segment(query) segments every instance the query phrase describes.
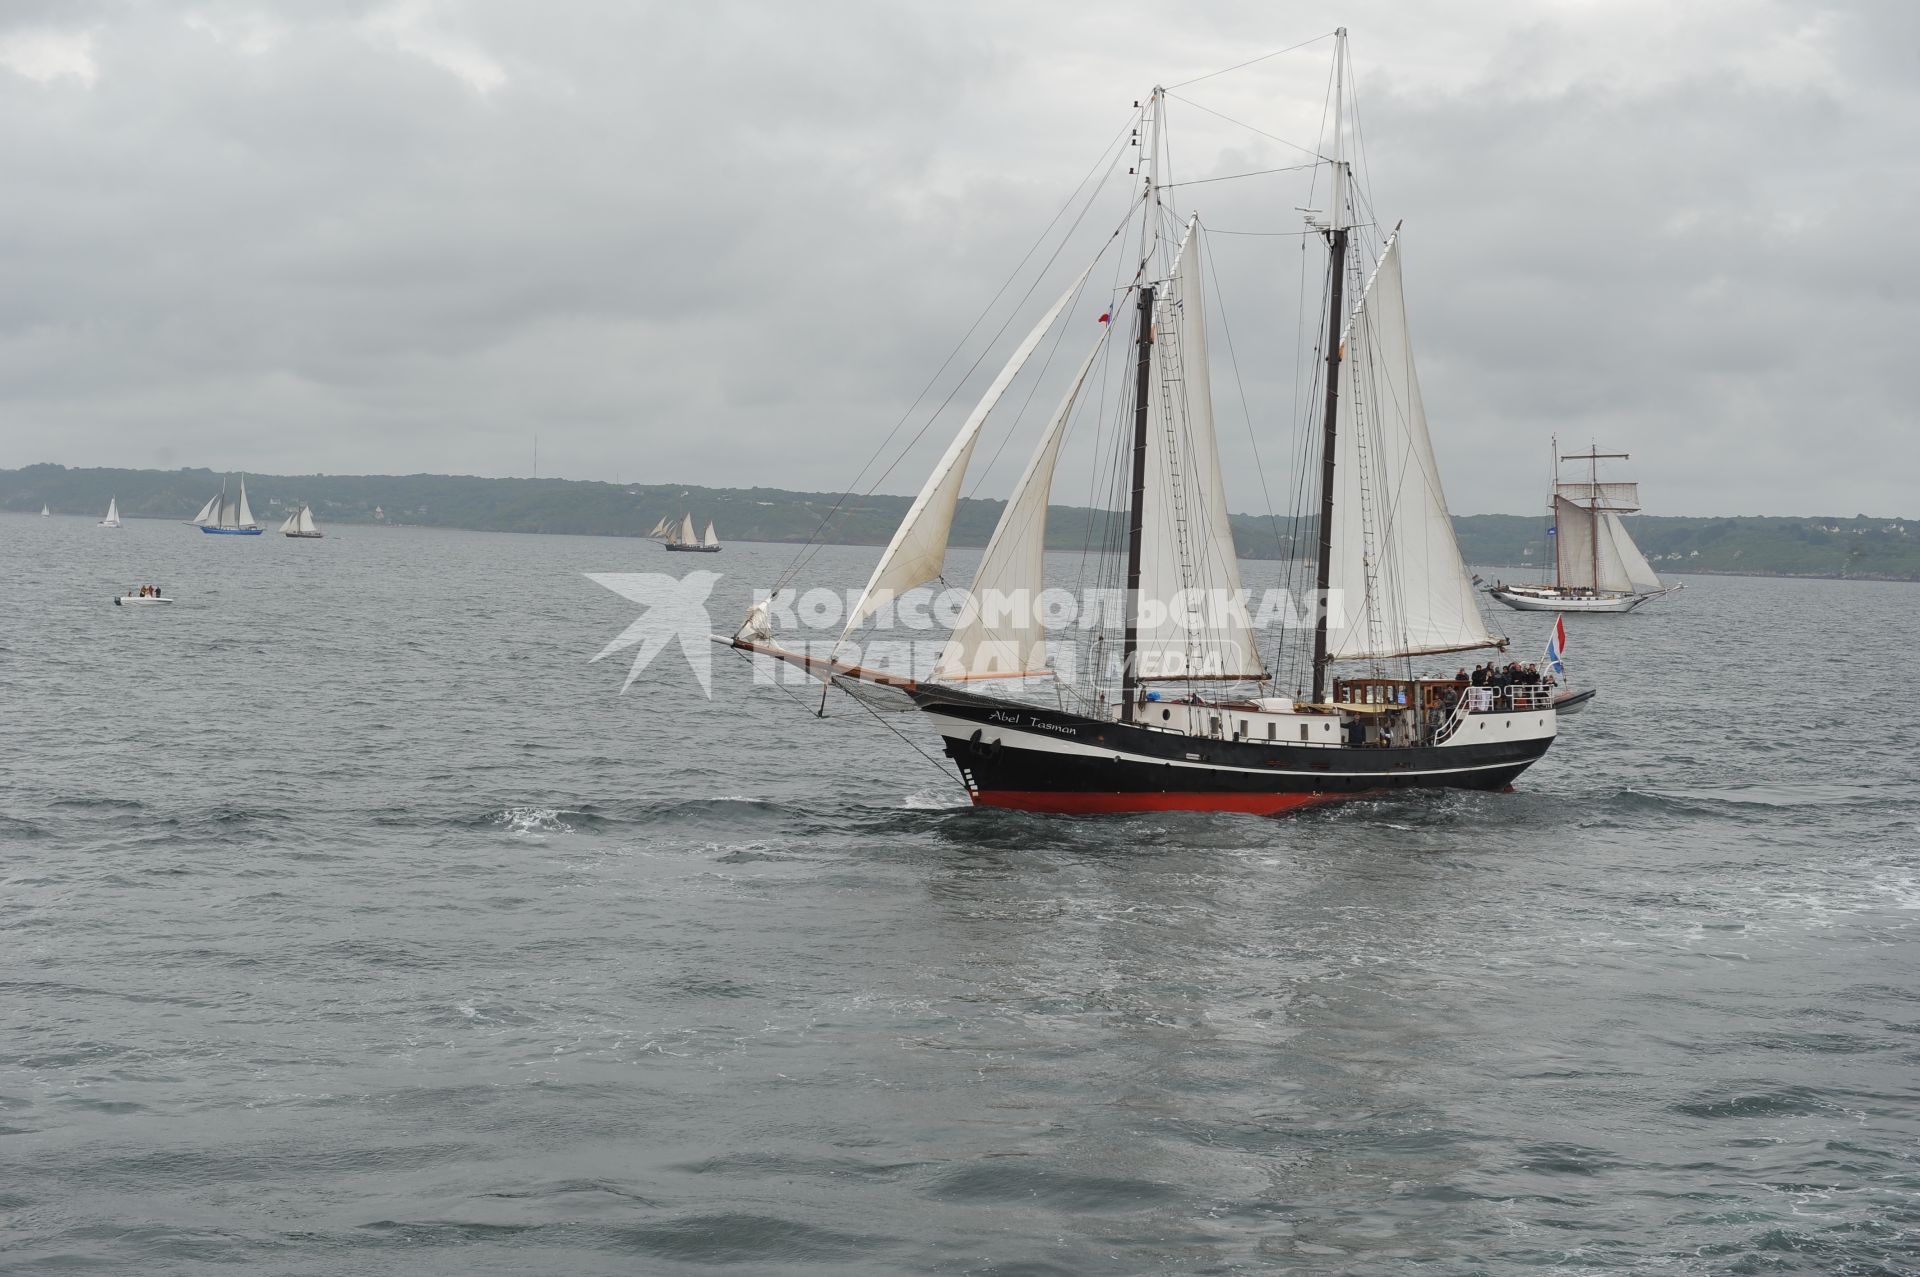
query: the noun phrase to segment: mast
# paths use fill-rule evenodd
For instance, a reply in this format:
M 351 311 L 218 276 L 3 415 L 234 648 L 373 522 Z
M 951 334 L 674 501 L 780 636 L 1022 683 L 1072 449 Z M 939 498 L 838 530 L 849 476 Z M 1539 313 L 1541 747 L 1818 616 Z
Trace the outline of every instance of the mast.
M 1133 722 L 1140 682 L 1139 661 L 1139 596 L 1142 577 L 1148 435 L 1155 287 L 1143 282 L 1137 303 L 1136 364 L 1131 479 L 1128 512 L 1128 553 L 1122 657 L 1121 721 Z M 1140 276 L 1144 281 L 1158 235 L 1160 206 L 1156 175 L 1159 139 L 1158 110 L 1163 89 L 1156 85 L 1149 99 L 1144 121 L 1147 134 L 1140 164 L 1144 185 Z
M 1346 28 L 1336 29 L 1332 196 L 1329 215 L 1324 227 L 1329 246 L 1329 322 L 1325 353 L 1325 392 L 1316 586 L 1317 597 L 1312 678 L 1312 703 L 1324 702 L 1328 667 L 1328 593 L 1331 585 L 1338 386 L 1348 234 L 1344 213 L 1346 175 L 1342 144 Z
M 1131 483 L 1128 518 L 1128 552 L 1126 594 L 1126 618 L 1122 656 L 1122 721 L 1134 721 L 1134 704 L 1140 679 L 1138 667 L 1139 596 L 1142 568 L 1151 361 L 1155 288 L 1150 283 L 1141 289 L 1137 314 L 1138 325 Z
M 1549 526 L 1552 536 L 1555 567 L 1555 589 L 1561 590 L 1565 589 L 1561 564 L 1559 519 L 1555 501 L 1558 489 L 1559 468 L 1557 434 L 1551 436 L 1552 462 L 1550 469 Z

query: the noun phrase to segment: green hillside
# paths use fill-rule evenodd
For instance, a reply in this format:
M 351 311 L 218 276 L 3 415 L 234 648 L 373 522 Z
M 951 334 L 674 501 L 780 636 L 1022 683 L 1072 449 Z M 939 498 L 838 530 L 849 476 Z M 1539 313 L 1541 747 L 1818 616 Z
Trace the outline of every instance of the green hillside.
M 378 523 L 513 532 L 643 537 L 662 516 L 691 511 L 702 524 L 711 517 L 728 541 L 799 542 L 812 536 L 841 501 L 839 494 L 546 479 L 505 479 L 424 475 L 248 475 L 249 500 L 259 520 L 275 523 L 300 502 L 310 503 L 322 524 Z M 1920 579 L 1920 522 L 1858 515 L 1844 518 L 1634 516 L 1625 521 L 1660 571 Z M 219 487 L 223 477 L 206 469 L 156 470 L 72 469 L 52 464 L 0 471 L 0 511 L 34 512 L 44 503 L 59 513 L 98 516 L 115 496 L 125 518 L 189 519 Z M 1455 518 L 1462 553 L 1472 563 L 1519 567 L 1545 562 L 1549 552 L 1543 519 L 1516 515 L 1475 515 Z M 847 500 L 833 516 L 827 539 L 848 544 L 885 544 L 910 502 L 907 496 L 874 496 Z M 1233 522 L 1237 548 L 1247 558 L 1281 558 L 1288 540 L 1285 519 L 1235 514 Z M 983 546 L 1002 509 L 999 501 L 961 500 L 955 516 L 954 543 Z M 1107 512 L 1057 505 L 1050 510 L 1050 538 L 1075 547 L 1111 516 Z M 1297 542 L 1303 548 L 1313 545 L 1310 523 Z

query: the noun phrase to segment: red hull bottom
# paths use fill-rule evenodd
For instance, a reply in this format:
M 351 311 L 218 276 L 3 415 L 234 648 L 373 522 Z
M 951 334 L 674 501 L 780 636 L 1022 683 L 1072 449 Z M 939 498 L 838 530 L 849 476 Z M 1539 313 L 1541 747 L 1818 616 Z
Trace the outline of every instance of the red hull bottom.
M 976 805 L 1039 813 L 1066 814 L 1132 813 L 1174 811 L 1221 812 L 1261 815 L 1272 815 L 1369 795 L 1379 790 L 1360 793 L 1283 793 L 1171 792 L 1150 793 L 993 790 L 980 790 L 972 796 Z

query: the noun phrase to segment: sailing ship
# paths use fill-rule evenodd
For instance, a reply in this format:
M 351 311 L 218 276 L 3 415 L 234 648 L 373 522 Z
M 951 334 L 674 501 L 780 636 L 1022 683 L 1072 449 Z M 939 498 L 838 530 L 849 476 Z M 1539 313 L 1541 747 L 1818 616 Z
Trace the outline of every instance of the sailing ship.
M 111 497 L 109 506 L 105 515 L 98 525 L 105 528 L 121 528 L 122 523 L 117 510 L 117 497 Z
M 44 502 L 40 513 L 40 517 L 46 518 L 50 517 L 50 509 Z
M 1361 224 L 1344 143 L 1346 31 L 1335 33 L 1329 204 L 1308 226 L 1326 244 L 1325 343 L 1316 359 L 1312 435 L 1320 441 L 1315 587 L 1330 606 L 1316 607 L 1310 654 L 1298 644 L 1290 693 L 1259 652 L 1244 602 L 1213 423 L 1201 221 L 1173 215 L 1163 185 L 1165 92 L 1156 87 L 1140 112 L 1141 161 L 1126 223 L 1140 227 L 1138 263 L 1040 437 L 990 539 L 954 628 L 927 676 L 875 669 L 840 654 L 860 626 L 886 603 L 942 574 L 957 500 L 984 421 L 1094 271 L 1091 263 L 1023 340 L 951 441 L 881 556 L 838 641 L 821 654 L 775 640 L 771 599 L 757 602 L 736 634 L 715 641 L 794 666 L 876 710 L 917 710 L 930 717 L 974 804 L 1055 813 L 1209 810 L 1270 814 L 1364 793 L 1437 787 L 1503 791 L 1553 743 L 1558 723 L 1547 687 L 1471 688 L 1458 676 L 1417 676 L 1414 659 L 1505 646 L 1488 628 L 1454 538 L 1416 377 L 1404 303 L 1400 230 L 1387 237 L 1369 274 L 1349 246 Z M 1124 483 L 1124 618 L 1118 659 L 1080 688 L 1053 676 L 1061 635 L 1049 634 L 1040 610 L 1006 603 L 1041 595 L 1047 505 L 1067 424 L 1082 404 L 1124 401 L 1112 424 L 1113 454 Z M 1111 343 L 1125 396 L 1094 395 L 1088 378 Z M 1052 678 L 1048 700 L 976 690 L 996 680 L 1016 690 Z M 1354 302 L 1345 293 L 1349 274 L 1366 277 Z M 1181 609 L 1196 594 L 1228 606 Z M 1099 556 L 1119 577 L 1119 553 Z
M 1640 510 L 1637 483 L 1600 479 L 1600 461 L 1628 461 L 1629 453 L 1602 454 L 1592 445 L 1586 453 L 1561 455 L 1554 440 L 1554 479 L 1550 500 L 1549 538 L 1554 544 L 1555 579 L 1553 584 L 1497 584 L 1486 593 L 1515 610 L 1593 613 L 1625 613 L 1681 587 L 1664 585 L 1618 516 Z M 1585 478 L 1567 482 L 1561 477 L 1565 464 L 1586 462 Z
M 678 526 L 667 528 L 664 548 L 670 551 L 683 552 L 718 553 L 722 549 L 712 520 L 708 521 L 703 535 L 696 533 L 695 526 L 690 514 L 683 514 Z
M 265 529 L 254 520 L 246 494 L 244 474 L 239 481 L 239 493 L 237 502 L 228 499 L 224 480 L 219 493 L 212 497 L 191 522 L 204 533 L 226 535 L 260 535 Z
M 278 530 L 284 535 L 291 538 L 318 539 L 323 536 L 312 515 L 310 506 L 303 504 L 297 511 L 289 515 Z

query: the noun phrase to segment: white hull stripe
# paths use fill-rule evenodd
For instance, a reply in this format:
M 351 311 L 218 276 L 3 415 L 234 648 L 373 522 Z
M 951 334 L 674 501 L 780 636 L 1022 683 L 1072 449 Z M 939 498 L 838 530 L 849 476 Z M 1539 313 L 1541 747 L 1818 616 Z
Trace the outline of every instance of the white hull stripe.
M 1447 775 L 1514 768 L 1517 760 L 1510 759 L 1471 766 L 1430 769 L 1397 769 L 1386 771 L 1291 770 L 1274 767 L 1247 767 L 1187 760 L 1174 760 L 1097 746 L 998 725 L 987 726 L 959 719 L 970 728 L 979 728 L 983 743 L 998 740 L 1001 744 L 1040 752 L 1191 769 L 1210 772 L 1233 772 L 1256 775 L 1298 777 L 1310 780 L 1325 780 L 1331 776 L 1388 778 L 1418 775 Z M 942 728 L 942 736 L 959 747 L 969 744 L 972 732 L 956 735 Z M 1508 739 L 1515 742 L 1527 740 L 1551 740 L 1552 733 Z M 938 710 L 930 708 L 928 712 L 938 714 Z

